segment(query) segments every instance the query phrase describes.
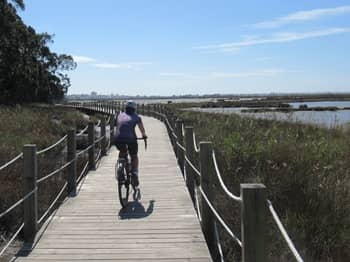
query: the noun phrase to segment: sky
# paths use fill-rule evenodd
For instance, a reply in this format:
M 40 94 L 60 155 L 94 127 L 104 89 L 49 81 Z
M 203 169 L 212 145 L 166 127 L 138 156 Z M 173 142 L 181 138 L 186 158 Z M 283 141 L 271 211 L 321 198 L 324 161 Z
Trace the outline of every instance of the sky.
M 350 2 L 334 0 L 298 0 L 292 1 L 270 0 L 211 0 L 130 0 L 126 1 L 114 0 L 62 0 L 58 1 L 36 0 L 25 0 L 26 10 L 19 12 L 25 23 L 34 27 L 39 33 L 46 32 L 54 35 L 54 43 L 50 45 L 53 52 L 71 54 L 77 63 L 77 69 L 68 73 L 72 84 L 67 94 L 88 94 L 93 91 L 103 94 L 143 95 L 226 94 L 321 92 L 350 92 Z

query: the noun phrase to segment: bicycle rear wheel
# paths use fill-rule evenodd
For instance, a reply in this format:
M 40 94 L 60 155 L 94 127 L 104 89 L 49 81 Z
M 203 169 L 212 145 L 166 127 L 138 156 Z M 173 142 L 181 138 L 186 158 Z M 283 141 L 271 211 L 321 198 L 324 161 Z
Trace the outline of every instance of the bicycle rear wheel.
M 122 207 L 124 208 L 127 206 L 128 202 L 130 186 L 130 180 L 126 174 L 125 176 L 125 170 L 118 170 L 118 190 L 119 200 Z

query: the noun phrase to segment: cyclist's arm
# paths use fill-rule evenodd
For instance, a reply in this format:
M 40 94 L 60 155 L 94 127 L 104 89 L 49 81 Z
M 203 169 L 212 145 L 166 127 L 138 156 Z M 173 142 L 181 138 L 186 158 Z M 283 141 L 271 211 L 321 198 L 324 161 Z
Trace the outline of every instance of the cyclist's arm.
M 142 137 L 147 137 L 144 126 L 142 121 L 141 120 L 138 124 L 139 129 L 142 135 Z

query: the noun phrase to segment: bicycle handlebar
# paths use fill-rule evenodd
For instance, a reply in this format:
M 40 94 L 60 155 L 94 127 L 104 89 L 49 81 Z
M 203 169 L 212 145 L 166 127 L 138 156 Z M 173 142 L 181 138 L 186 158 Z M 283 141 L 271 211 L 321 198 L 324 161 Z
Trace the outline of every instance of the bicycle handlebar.
M 144 140 L 145 146 L 145 150 L 147 150 L 147 141 L 148 137 L 143 137 L 141 138 L 137 138 L 137 140 Z

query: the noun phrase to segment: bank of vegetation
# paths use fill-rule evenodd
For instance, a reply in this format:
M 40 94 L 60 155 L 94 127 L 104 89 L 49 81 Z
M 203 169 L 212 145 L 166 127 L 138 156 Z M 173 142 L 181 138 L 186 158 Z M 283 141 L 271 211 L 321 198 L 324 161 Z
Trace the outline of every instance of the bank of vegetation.
M 24 144 L 36 144 L 38 149 L 41 150 L 53 144 L 65 135 L 69 129 L 74 128 L 81 129 L 87 125 L 88 121 L 87 117 L 75 110 L 71 109 L 54 107 L 45 105 L 40 105 L 30 106 L 26 106 L 6 107 L 1 105 L 0 110 L 0 166 L 6 163 L 22 152 Z M 23 197 L 23 183 L 22 179 L 23 175 L 23 160 L 19 159 L 15 163 L 0 171 L 0 213 L 8 208 L 17 201 Z M 61 175 L 55 176 L 42 183 L 38 189 L 38 197 L 39 217 L 43 214 L 56 196 L 65 182 L 65 174 Z M 64 143 L 45 153 L 38 156 L 38 174 L 39 178 L 51 172 L 64 164 L 66 160 L 66 143 Z M 21 205 L 4 217 L 0 219 L 0 248 L 22 222 L 23 212 L 23 208 Z M 78 170 L 82 170 L 82 164 L 78 161 Z M 86 159 L 81 159 L 82 162 Z
M 350 132 L 338 129 L 324 129 L 313 126 L 266 120 L 243 118 L 236 114 L 227 115 L 175 110 L 177 116 L 183 119 L 187 125 L 193 125 L 197 136 L 202 141 L 212 141 L 225 182 L 233 193 L 239 195 L 239 183 L 259 182 L 266 184 L 268 191 L 268 198 L 272 201 L 297 247 L 306 261 L 350 261 Z M 269 224 L 268 240 L 269 254 L 269 261 L 294 261 L 286 245 L 271 220 Z M 230 202 L 218 192 L 216 206 L 230 224 L 234 232 L 240 232 L 240 206 Z M 240 252 L 231 241 L 224 237 L 226 255 L 230 260 L 234 257 L 239 260 Z

